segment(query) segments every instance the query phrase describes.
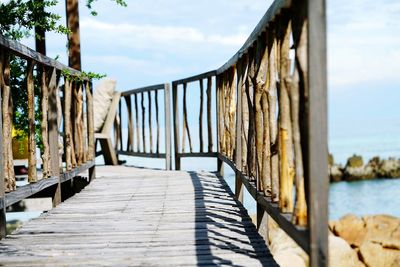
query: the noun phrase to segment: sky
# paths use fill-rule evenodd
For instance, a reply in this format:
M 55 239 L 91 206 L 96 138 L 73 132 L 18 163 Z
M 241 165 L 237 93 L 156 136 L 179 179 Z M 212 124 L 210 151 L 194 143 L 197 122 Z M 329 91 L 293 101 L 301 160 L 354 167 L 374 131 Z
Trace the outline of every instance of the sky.
M 84 70 L 107 74 L 108 78 L 116 78 L 118 90 L 122 91 L 142 86 L 166 82 L 215 69 L 224 64 L 241 46 L 271 4 L 272 0 L 208 0 L 198 1 L 176 0 L 127 0 L 128 8 L 116 6 L 113 1 L 99 0 L 93 5 L 98 13 L 97 17 L 92 17 L 82 1 L 80 3 L 82 62 Z M 340 137 L 344 134 L 357 136 L 365 132 L 375 134 L 380 131 L 392 131 L 400 136 L 400 34 L 400 2 L 383 0 L 327 0 L 329 123 L 330 138 Z M 60 56 L 61 61 L 67 62 L 66 55 L 66 37 L 55 34 L 47 34 L 47 50 L 50 57 Z M 65 14 L 64 4 L 63 0 L 54 10 L 60 14 Z

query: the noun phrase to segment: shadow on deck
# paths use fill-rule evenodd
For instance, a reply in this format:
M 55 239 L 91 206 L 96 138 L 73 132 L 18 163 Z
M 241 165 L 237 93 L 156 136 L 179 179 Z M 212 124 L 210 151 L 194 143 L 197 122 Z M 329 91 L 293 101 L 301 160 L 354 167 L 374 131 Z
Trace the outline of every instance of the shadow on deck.
M 114 167 L 98 167 L 96 179 L 80 193 L 69 199 L 54 209 L 27 223 L 13 234 L 0 242 L 0 266 L 72 266 L 151 266 L 208 265 L 253 266 L 277 266 L 262 238 L 258 233 L 246 211 L 233 197 L 232 193 L 223 179 L 212 173 L 202 172 L 166 171 L 118 166 Z

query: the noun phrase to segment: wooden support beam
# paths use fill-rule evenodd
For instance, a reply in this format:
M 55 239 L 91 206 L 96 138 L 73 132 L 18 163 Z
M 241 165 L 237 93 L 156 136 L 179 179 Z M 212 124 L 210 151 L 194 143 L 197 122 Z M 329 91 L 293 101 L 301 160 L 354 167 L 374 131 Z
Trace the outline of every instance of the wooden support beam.
M 308 110 L 305 112 L 308 120 L 308 132 L 306 136 L 308 143 L 305 148 L 306 152 L 305 176 L 308 177 L 308 198 L 309 218 L 310 240 L 310 266 L 314 267 L 319 266 L 328 266 L 328 192 L 329 182 L 328 171 L 327 113 L 327 64 L 326 29 L 326 11 L 325 0 L 307 0 L 307 7 L 308 29 L 308 81 L 309 89 L 305 92 L 308 99 Z
M 35 106 L 34 99 L 34 80 L 33 75 L 34 63 L 32 60 L 28 62 L 27 71 L 27 80 L 28 102 L 28 129 L 29 127 L 28 136 L 28 154 L 29 152 L 28 159 L 28 182 L 32 183 L 37 182 L 37 173 L 36 166 L 37 162 L 36 157 L 36 152 L 35 129 L 35 123 L 34 104 Z
M 2 117 L 3 125 L 2 130 L 3 137 L 2 141 L 3 151 L 3 171 L 5 186 L 5 191 L 8 192 L 15 190 L 16 186 L 12 151 L 12 112 L 10 103 L 11 99 L 10 76 L 10 54 L 3 50 L 1 54 L 1 67 L 0 71 L 2 72 L 1 86 L 2 92 L 1 91 L 2 97 Z
M 164 91 L 164 97 L 165 127 L 165 144 L 166 170 L 171 170 L 172 168 L 171 153 L 171 111 L 170 97 L 171 99 L 170 92 L 170 86 L 169 84 L 165 84 Z
M 173 101 L 173 110 L 174 130 L 174 143 L 175 163 L 175 170 L 180 170 L 181 168 L 181 161 L 179 155 L 180 146 L 179 117 L 178 93 L 178 86 L 175 84 L 172 85 Z
M 140 144 L 140 134 L 139 117 L 138 108 L 137 93 L 134 93 L 134 100 L 135 116 L 135 120 L 136 138 L 136 151 L 139 152 L 141 151 Z
M 223 124 L 222 117 L 223 119 L 222 104 L 221 105 L 223 96 L 222 91 L 222 80 L 221 78 L 222 74 L 217 76 L 216 77 L 216 109 L 217 115 L 216 113 L 217 123 L 217 151 L 218 153 L 222 153 L 222 146 L 223 128 Z M 218 158 L 217 159 L 217 171 L 222 178 L 224 175 L 224 165 L 222 160 Z
M 207 77 L 207 119 L 208 139 L 208 152 L 212 152 L 213 148 L 213 143 L 212 124 L 212 113 L 211 109 L 212 105 L 212 77 L 214 76 L 211 76 Z
M 238 76 L 237 83 L 237 101 L 236 103 L 237 107 L 236 126 L 235 131 L 236 129 L 236 146 L 235 163 L 238 170 L 242 170 L 242 119 L 243 121 L 242 112 L 242 93 L 243 81 L 246 70 L 244 65 L 245 61 L 241 60 L 237 64 L 237 78 Z M 243 204 L 244 188 L 240 175 L 236 173 L 235 176 L 235 195 L 238 200 Z
M 53 206 L 57 206 L 61 201 L 61 183 L 60 178 L 59 155 L 58 143 L 59 141 L 58 120 L 57 103 L 57 96 L 58 86 L 56 69 L 54 67 L 50 73 L 50 80 L 48 88 L 48 108 L 49 106 L 48 115 L 48 130 L 49 152 L 50 156 L 49 173 L 52 177 L 58 177 L 58 182 L 54 197 L 53 198 Z
M 149 136 L 149 141 L 150 153 L 153 153 L 153 131 L 152 114 L 152 106 L 151 91 L 149 91 L 147 92 L 148 98 L 148 118 Z M 122 146 L 121 149 L 122 151 Z
M 159 149 L 160 145 L 160 130 L 159 115 L 159 111 L 158 94 L 158 90 L 155 90 L 154 99 L 155 103 L 156 121 L 156 127 L 157 125 L 156 132 L 156 154 L 158 154 L 160 153 Z M 166 109 L 165 111 L 167 111 Z
M 42 156 L 43 166 L 42 170 L 43 178 L 48 178 L 50 175 L 50 156 L 49 141 L 48 137 L 49 131 L 48 121 L 49 101 L 48 74 L 45 67 L 42 67 L 41 72 L 41 94 L 42 92 L 41 99 L 42 118 L 41 125 L 42 138 L 43 148 L 43 154 Z
M 199 131 L 200 149 L 201 154 L 203 151 L 203 109 L 204 103 L 203 105 L 204 94 L 204 90 L 203 79 L 201 79 L 199 80 L 200 92 L 200 103 L 199 120 Z
M 4 168 L 3 145 L 3 134 L 2 107 L 1 102 L 2 104 L 2 94 L 0 93 L 0 175 L 1 173 L 0 180 L 0 200 L 3 204 L 1 205 L 0 212 L 0 239 L 4 238 L 6 235 L 6 217 L 5 196 L 5 183 L 3 175 L 4 175 Z M 0 92 L 2 92 L 3 90 L 3 77 L 4 73 L 3 73 L 4 51 L 0 49 Z

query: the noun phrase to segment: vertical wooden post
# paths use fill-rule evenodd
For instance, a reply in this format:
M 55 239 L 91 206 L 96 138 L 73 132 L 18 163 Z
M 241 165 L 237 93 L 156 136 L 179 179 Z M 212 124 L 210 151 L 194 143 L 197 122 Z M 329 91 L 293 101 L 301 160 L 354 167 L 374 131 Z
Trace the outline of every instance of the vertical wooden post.
M 43 147 L 43 153 L 42 157 L 43 165 L 42 173 L 44 178 L 48 178 L 51 174 L 50 173 L 50 156 L 51 156 L 49 147 L 48 132 L 49 128 L 48 123 L 48 118 L 49 104 L 48 106 L 49 98 L 49 88 L 47 80 L 49 80 L 47 73 L 46 67 L 42 66 L 41 73 L 42 78 L 41 85 L 42 97 L 41 101 L 42 103 L 41 107 L 42 111 L 42 118 L 41 127 Z
M 237 100 L 236 104 L 237 108 L 236 125 L 236 147 L 235 162 L 237 170 L 240 171 L 242 170 L 242 87 L 244 70 L 243 66 L 243 62 L 241 59 L 237 64 L 237 78 L 238 76 L 237 85 Z M 235 175 L 235 195 L 238 200 L 243 204 L 243 186 L 242 181 L 240 176 L 237 172 Z
M 5 197 L 5 190 L 4 173 L 4 169 L 3 146 L 3 134 L 2 111 L 2 94 L 0 93 L 0 207 L 1 205 L 0 212 L 0 239 L 4 238 L 6 235 L 6 218 Z M 3 69 L 3 61 L 4 55 L 2 50 L 0 50 L 1 55 L 0 56 L 0 91 L 1 93 L 3 89 L 3 74 L 4 76 Z
M 267 244 L 268 244 L 269 240 L 268 235 L 268 221 L 269 217 L 263 206 L 261 206 L 257 201 L 257 229 L 259 233 L 264 239 Z M 263 197 L 263 194 L 261 194 L 259 195 Z
M 59 140 L 57 108 L 57 86 L 58 88 L 57 79 L 57 73 L 55 68 L 52 68 L 51 75 L 48 90 L 48 108 L 49 106 L 48 115 L 48 134 L 50 158 L 50 166 L 49 170 L 52 177 L 58 177 L 58 182 L 55 194 L 53 198 L 53 206 L 57 206 L 61 201 L 61 183 L 60 179 L 59 156 L 58 142 Z
M 212 119 L 211 115 L 212 111 L 211 112 L 212 98 L 212 76 L 208 76 L 210 77 L 207 77 L 207 116 L 208 136 L 208 152 L 212 152 L 213 148 L 213 144 L 212 125 Z
M 71 32 L 68 37 L 69 41 L 69 66 L 77 70 L 81 70 L 81 60 L 80 41 L 79 18 L 79 0 L 66 0 L 66 10 L 67 26 Z
M 199 134 L 200 148 L 200 152 L 203 152 L 203 98 L 204 90 L 203 79 L 201 79 L 199 80 L 200 90 L 200 103 L 199 120 Z
M 308 196 L 309 218 L 310 240 L 310 266 L 314 267 L 319 266 L 328 266 L 328 188 L 329 184 L 327 154 L 328 156 L 327 135 L 327 70 L 326 47 L 326 15 L 325 0 L 307 0 L 307 6 L 308 28 L 308 79 L 309 89 L 306 93 L 306 98 L 308 95 L 308 108 L 306 115 L 308 118 L 308 127 L 306 153 L 305 173 L 308 178 Z
M 88 142 L 89 158 L 91 161 L 95 161 L 95 144 L 96 144 L 94 136 L 94 123 L 93 102 L 93 88 L 92 81 L 88 81 L 90 82 L 87 82 L 86 90 L 87 102 L 87 112 L 88 120 L 87 118 L 88 126 Z M 95 165 L 92 166 L 94 167 L 89 168 L 89 181 L 91 181 L 95 178 L 96 174 L 95 169 Z
M 223 133 L 223 132 L 221 128 L 221 116 L 220 107 L 219 103 L 221 99 L 221 89 L 222 91 L 221 84 L 220 75 L 216 75 L 216 104 L 217 132 L 216 130 L 217 138 L 217 153 L 219 154 L 221 153 L 220 144 L 220 138 L 222 138 L 221 133 Z M 223 166 L 224 168 L 223 161 L 219 158 L 217 158 L 217 172 L 222 176 L 224 175 L 224 171 Z
M 33 183 L 37 182 L 37 174 L 36 163 L 37 165 L 36 156 L 35 128 L 34 99 L 34 81 L 33 74 L 34 64 L 33 60 L 29 60 L 27 68 L 27 81 L 28 103 L 28 130 L 29 128 L 28 137 L 28 151 L 29 155 L 28 162 L 28 182 Z
M 146 153 L 146 140 L 145 135 L 146 137 L 145 130 L 145 111 L 144 98 L 144 94 L 145 93 L 141 92 L 141 102 L 142 118 L 142 138 L 143 148 L 143 152 Z
M 159 154 L 160 138 L 160 132 L 159 115 L 159 111 L 158 90 L 155 90 L 154 99 L 155 103 L 156 119 L 157 132 L 156 133 L 156 154 Z M 164 86 L 164 91 L 165 89 L 165 84 Z
M 170 101 L 170 85 L 165 83 L 164 88 L 164 102 L 165 122 L 165 146 L 166 166 L 166 170 L 171 170 L 172 168 L 171 155 L 171 115 L 170 108 L 171 110 Z
M 139 119 L 138 104 L 137 97 L 137 93 L 135 93 L 134 96 L 135 112 L 135 116 L 136 140 L 137 140 L 136 145 L 136 151 L 139 152 L 141 151 L 140 144 L 140 130 Z
M 148 98 L 148 115 L 149 133 L 149 142 L 150 152 L 152 155 L 153 151 L 153 135 L 152 130 L 153 126 L 152 119 L 152 106 L 151 91 L 149 91 L 147 92 Z
M 2 77 L 1 82 L 2 88 L 2 118 L 3 126 L 2 124 L 3 143 L 1 144 L 3 147 L 3 171 L 2 173 L 5 185 L 5 191 L 8 192 L 14 190 L 16 188 L 13 158 L 12 151 L 12 112 L 10 102 L 11 93 L 10 82 L 10 56 L 7 51 L 3 50 L 1 56 L 1 68 L 0 68 Z
M 133 127 L 132 108 L 131 99 L 131 95 L 128 95 L 124 97 L 127 108 L 128 124 L 128 131 L 127 146 L 127 150 L 125 151 L 133 151 L 133 140 L 134 136 Z
M 180 170 L 181 168 L 181 160 L 179 156 L 180 143 L 179 140 L 180 139 L 179 132 L 179 116 L 178 95 L 178 88 L 176 84 L 172 84 L 173 102 L 173 110 L 174 130 L 174 144 L 175 164 L 175 170 Z

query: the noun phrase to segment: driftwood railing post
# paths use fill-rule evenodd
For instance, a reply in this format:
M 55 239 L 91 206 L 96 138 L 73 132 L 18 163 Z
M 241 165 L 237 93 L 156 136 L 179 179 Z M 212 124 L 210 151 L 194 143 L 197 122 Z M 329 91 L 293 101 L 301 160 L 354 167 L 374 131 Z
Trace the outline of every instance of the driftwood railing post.
M 84 133 L 84 105 L 83 84 L 75 81 L 82 80 L 82 72 L 70 68 L 15 41 L 9 40 L 0 35 L 0 81 L 1 97 L 0 140 L 1 144 L 0 159 L 0 236 L 5 236 L 5 209 L 9 206 L 28 197 L 37 196 L 52 196 L 54 206 L 61 202 L 61 184 L 65 184 L 81 173 L 94 167 L 94 153 L 92 153 L 92 160 L 88 160 L 90 153 L 86 154 L 86 147 L 94 148 L 94 136 L 93 132 Z M 26 119 L 28 123 L 28 184 L 16 187 L 14 169 L 14 160 L 12 148 L 12 122 L 13 110 L 11 94 L 11 90 L 25 90 L 28 97 L 27 103 L 23 103 L 27 109 Z M 24 68 L 25 84 L 24 88 L 12 87 L 10 83 L 10 58 L 28 63 L 20 66 Z M 36 130 L 38 124 L 41 128 L 43 148 L 43 155 L 37 155 Z M 64 101 L 64 108 L 63 112 L 58 85 L 62 74 L 65 78 L 65 84 L 63 93 Z M 64 130 L 64 145 L 60 143 L 60 136 L 59 131 L 62 121 Z M 42 156 L 43 168 L 38 172 L 37 159 Z M 35 109 L 42 109 L 41 119 L 35 116 Z M 93 115 L 92 104 L 86 108 L 86 112 Z M 84 82 L 90 82 L 87 78 L 83 78 Z M 65 162 L 61 154 L 61 150 L 64 154 Z M 35 95 L 36 88 L 39 93 Z M 93 124 L 93 120 L 87 122 Z M 64 146 L 63 152 L 60 146 Z
M 87 121 L 88 143 L 88 161 L 94 161 L 95 159 L 95 145 L 96 143 L 94 137 L 94 122 L 93 101 L 93 86 L 92 81 L 88 81 L 87 80 L 85 90 L 86 88 L 86 101 L 87 109 L 86 107 L 87 113 Z M 89 168 L 89 179 L 90 181 L 94 179 L 95 179 L 96 173 L 95 169 L 95 165 L 93 165 L 93 166 Z
M 244 63 L 241 59 L 237 64 L 237 77 L 238 75 L 237 84 L 237 102 L 236 107 L 237 111 L 236 122 L 236 147 L 235 162 L 237 170 L 242 170 L 242 119 L 243 121 L 242 114 L 242 87 L 244 74 Z M 235 171 L 235 195 L 238 200 L 243 203 L 244 192 L 243 191 L 243 184 L 239 173 Z
M 6 216 L 5 195 L 5 191 L 4 170 L 3 146 L 3 137 L 2 106 L 2 94 L 0 93 L 0 239 L 4 238 L 6 235 Z M 4 51 L 0 50 L 1 55 L 0 56 L 0 92 L 3 90 L 3 69 L 2 62 L 3 52 Z
M 224 129 L 223 123 L 221 126 L 221 116 L 223 116 L 221 109 L 223 109 L 223 104 L 222 106 L 224 96 L 222 95 L 223 91 L 222 83 L 223 81 L 220 77 L 220 75 L 216 75 L 216 109 L 217 125 L 217 129 L 216 133 L 217 137 L 217 153 L 222 153 L 221 148 L 222 141 L 223 135 L 220 133 L 223 133 L 223 127 Z M 217 171 L 219 175 L 224 176 L 224 167 L 223 163 L 225 162 L 219 158 L 217 158 Z
M 305 176 L 309 177 L 308 186 L 309 227 L 310 227 L 310 266 L 328 266 L 328 192 L 329 180 L 327 172 L 328 166 L 328 153 L 327 130 L 327 82 L 326 39 L 326 29 L 325 0 L 308 0 L 307 10 L 302 11 L 308 19 L 308 65 L 308 82 L 309 90 L 307 94 L 308 98 L 307 127 L 308 131 L 306 140 L 309 142 L 305 147 L 305 154 L 309 156 L 305 168 Z M 303 27 L 306 28 L 307 22 L 307 18 L 303 22 Z
M 52 157 L 50 157 L 50 176 L 57 177 L 58 181 L 56 191 L 53 198 L 53 206 L 58 205 L 61 201 L 61 184 L 59 162 L 59 156 L 58 158 L 59 150 L 58 146 L 59 144 L 58 119 L 57 104 L 58 81 L 57 76 L 56 69 L 52 67 L 49 85 L 49 105 L 48 120 L 48 124 L 49 132 L 48 130 L 49 148 L 49 152 Z
M 170 86 L 169 84 L 165 84 L 164 94 L 164 98 L 165 126 L 165 140 L 166 160 L 166 170 L 171 170 L 172 168 L 171 153 L 171 105 L 170 101 L 171 97 L 170 90 Z
M 180 144 L 179 123 L 179 116 L 178 95 L 178 88 L 177 84 L 173 83 L 172 85 L 173 101 L 173 110 L 174 130 L 174 142 L 175 166 L 175 170 L 180 170 L 181 168 L 181 160 L 179 156 Z
M 120 145 L 116 149 L 116 153 L 119 155 L 165 159 L 165 170 L 171 170 L 171 134 L 170 91 L 169 84 L 159 84 L 121 92 L 122 97 L 119 101 L 119 113 L 122 115 L 122 99 L 125 99 L 127 111 L 127 123 L 121 120 L 122 116 L 118 119 L 121 121 L 115 126 L 116 134 L 116 143 Z M 160 103 L 159 92 L 163 92 L 164 98 L 164 128 L 165 152 L 160 151 L 160 136 L 162 124 L 160 122 Z M 127 133 L 123 132 L 123 124 L 128 126 Z M 140 108 L 138 105 L 138 95 L 140 95 Z M 123 140 L 126 140 L 126 147 L 123 146 Z M 136 130 L 136 147 L 134 137 Z M 157 127 L 153 130 L 154 124 Z M 149 144 L 149 149 L 147 149 L 147 144 Z M 134 97 L 133 102 L 131 97 Z M 155 123 L 153 119 L 155 116 Z M 135 117 L 135 124 L 133 121 Z M 140 123 L 142 127 L 140 130 Z M 133 109 L 135 114 L 132 113 Z

